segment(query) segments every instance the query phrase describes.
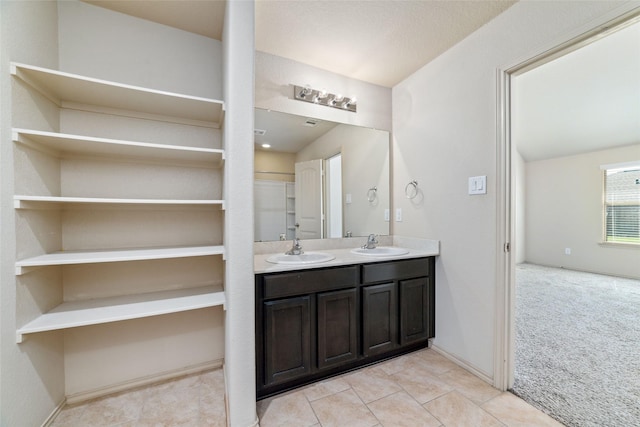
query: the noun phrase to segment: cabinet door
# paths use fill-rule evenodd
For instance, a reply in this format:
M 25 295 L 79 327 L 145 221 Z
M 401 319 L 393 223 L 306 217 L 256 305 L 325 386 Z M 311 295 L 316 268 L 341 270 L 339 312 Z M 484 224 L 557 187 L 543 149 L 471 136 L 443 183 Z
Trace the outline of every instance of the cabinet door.
M 357 359 L 357 347 L 357 292 L 355 288 L 345 290 L 321 293 L 317 295 L 317 307 L 318 367 L 322 369 Z
M 273 385 L 308 374 L 311 370 L 311 321 L 310 316 L 311 296 L 305 296 L 265 302 L 264 304 L 265 328 L 264 332 L 265 350 L 265 385 Z
M 363 337 L 363 352 L 364 356 L 371 356 L 391 350 L 397 347 L 397 286 L 394 282 L 377 285 L 367 286 L 362 288 Z
M 400 317 L 400 343 L 403 345 L 418 341 L 428 339 L 428 321 L 429 317 L 428 292 L 428 281 L 426 277 L 407 280 L 399 281 Z

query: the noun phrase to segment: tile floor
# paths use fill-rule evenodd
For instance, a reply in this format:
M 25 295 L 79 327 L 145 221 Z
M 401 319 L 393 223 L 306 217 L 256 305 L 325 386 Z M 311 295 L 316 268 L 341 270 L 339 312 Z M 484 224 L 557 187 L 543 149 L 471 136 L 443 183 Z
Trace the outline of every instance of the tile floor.
M 187 376 L 171 381 L 164 382 L 135 390 L 116 394 L 73 405 L 66 405 L 52 423 L 51 427 L 142 427 L 150 426 L 226 427 L 226 417 L 224 395 L 224 376 L 221 368 L 205 373 Z
M 258 402 L 258 413 L 261 427 L 306 427 L 388 427 L 392 426 L 425 427 L 540 426 L 563 426 L 545 414 L 508 392 L 501 392 L 448 360 L 431 349 L 425 349 L 406 355 Z
M 430 349 L 425 349 L 270 398 L 259 401 L 257 406 L 261 427 L 333 427 L 376 427 L 405 426 L 416 427 L 549 426 L 558 427 L 562 425 L 510 393 L 499 391 Z M 117 426 L 122 427 L 147 426 L 226 426 L 223 375 L 221 369 L 148 387 L 66 407 L 61 411 L 51 427 Z

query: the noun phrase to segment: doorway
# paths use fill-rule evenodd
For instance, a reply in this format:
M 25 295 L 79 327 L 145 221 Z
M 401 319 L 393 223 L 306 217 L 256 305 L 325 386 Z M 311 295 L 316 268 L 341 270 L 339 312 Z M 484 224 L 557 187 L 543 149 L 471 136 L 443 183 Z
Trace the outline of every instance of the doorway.
M 516 263 L 522 259 L 518 254 L 522 240 L 522 230 L 518 230 L 523 220 L 522 207 L 519 203 L 523 193 L 521 186 L 522 175 L 517 172 L 522 170 L 522 164 L 518 164 L 518 153 L 513 133 L 513 126 L 516 120 L 513 99 L 514 80 L 541 66 L 599 40 L 637 21 L 637 9 L 635 15 L 631 14 L 621 17 L 612 22 L 603 22 L 598 28 L 593 29 L 574 39 L 516 66 L 499 72 L 499 97 L 501 104 L 499 146 L 499 178 L 502 188 L 498 214 L 502 227 L 499 231 L 499 241 L 507 242 L 500 250 L 504 253 L 499 257 L 501 280 L 498 289 L 496 333 L 495 386 L 504 390 L 511 388 L 514 384 L 515 360 L 515 307 Z M 568 252 L 563 248 L 563 255 Z

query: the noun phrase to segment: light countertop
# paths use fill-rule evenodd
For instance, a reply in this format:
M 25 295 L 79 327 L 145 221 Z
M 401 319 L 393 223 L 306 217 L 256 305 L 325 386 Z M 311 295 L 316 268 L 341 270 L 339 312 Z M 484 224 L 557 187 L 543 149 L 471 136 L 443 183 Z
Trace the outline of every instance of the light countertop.
M 291 241 L 281 242 L 255 243 L 254 265 L 254 273 L 259 274 L 264 273 L 289 271 L 368 263 L 416 258 L 439 255 L 439 241 L 426 239 L 408 238 L 397 236 L 380 236 L 378 246 L 389 246 L 400 247 L 408 250 L 408 254 L 389 256 L 376 256 L 360 255 L 352 253 L 352 249 L 360 247 L 367 240 L 361 238 L 339 239 L 327 239 L 311 241 L 301 241 L 304 250 L 308 252 L 319 252 L 328 253 L 335 256 L 334 259 L 324 262 L 309 264 L 291 265 L 277 264 L 266 262 L 267 258 L 274 254 L 283 253 L 291 247 Z

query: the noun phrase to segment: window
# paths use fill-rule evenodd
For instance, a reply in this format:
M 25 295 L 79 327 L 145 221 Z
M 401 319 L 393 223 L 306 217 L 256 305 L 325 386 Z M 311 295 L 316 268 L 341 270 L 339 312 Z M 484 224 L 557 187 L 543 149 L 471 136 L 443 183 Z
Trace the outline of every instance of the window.
M 616 243 L 640 245 L 640 161 L 630 163 L 602 166 L 604 178 L 604 241 L 610 243 Z

